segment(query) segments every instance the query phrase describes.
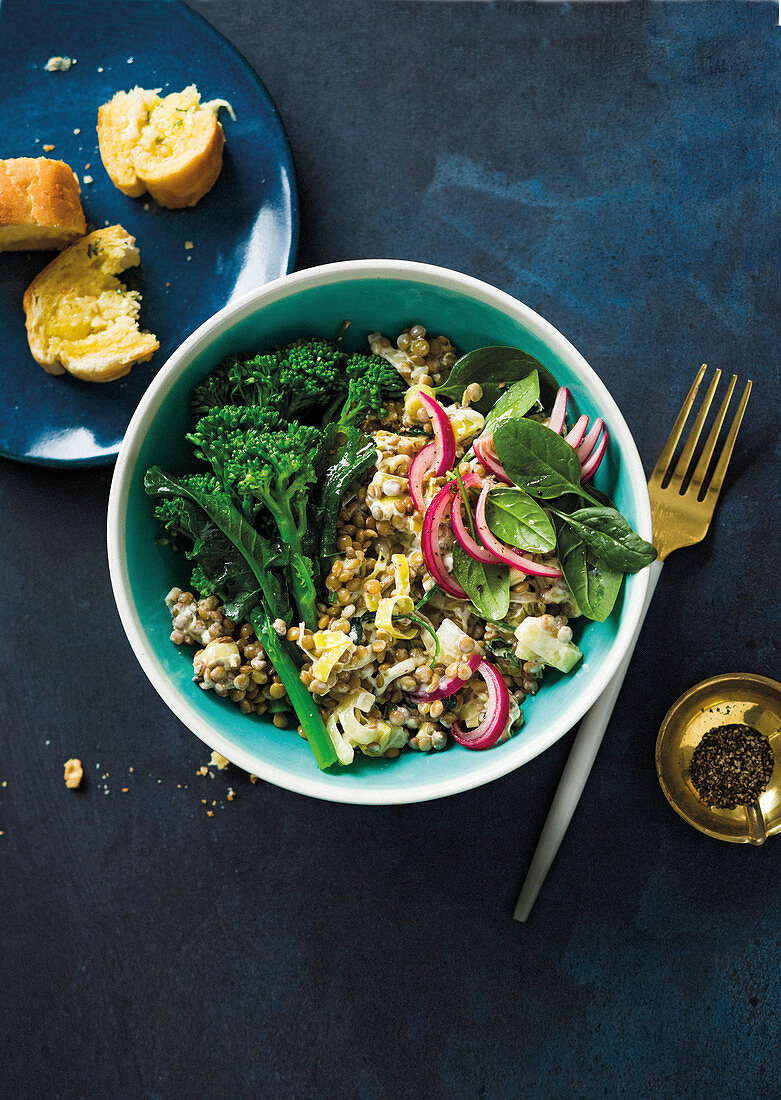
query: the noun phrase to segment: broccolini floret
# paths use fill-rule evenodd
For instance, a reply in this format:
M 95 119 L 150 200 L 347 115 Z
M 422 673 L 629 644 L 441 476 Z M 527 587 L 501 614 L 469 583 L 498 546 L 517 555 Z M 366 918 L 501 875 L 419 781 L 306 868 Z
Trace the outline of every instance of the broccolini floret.
M 283 431 L 262 431 L 255 429 L 235 433 L 229 438 L 230 456 L 224 466 L 226 483 L 234 487 L 244 505 L 245 513 L 252 513 L 257 522 L 258 512 L 248 504 L 247 499 L 256 502 L 272 516 L 282 543 L 289 549 L 294 581 L 290 586 L 301 618 L 311 628 L 315 630 L 317 619 L 313 564 L 303 548 L 307 527 L 308 489 L 318 480 L 315 465 L 318 445 L 322 434 L 319 429 L 292 423 Z
M 302 410 L 316 410 L 322 414 L 335 397 L 344 393 L 346 388 L 344 365 L 345 355 L 335 343 L 316 339 L 307 339 L 294 342 L 276 351 L 278 361 L 280 391 L 284 394 L 286 414 L 290 417 L 297 417 Z
M 283 427 L 281 417 L 275 410 L 259 406 L 227 406 L 221 409 L 213 409 L 201 419 L 188 437 L 196 446 L 195 455 L 210 464 L 221 491 L 226 493 L 249 521 L 267 537 L 278 538 L 288 558 L 292 575 L 288 584 L 300 617 L 313 629 L 317 621 L 313 562 L 304 550 L 307 522 L 308 489 L 317 481 L 316 458 L 322 434 L 319 429 L 291 422 Z
M 277 410 L 268 406 L 254 405 L 227 405 L 220 408 L 212 408 L 206 415 L 199 419 L 193 431 L 186 436 L 195 446 L 195 456 L 210 464 L 217 476 L 223 477 L 224 467 L 232 445 L 229 438 L 233 435 L 253 429 L 262 432 L 284 429 L 285 420 Z
M 387 397 L 399 395 L 405 388 L 404 382 L 394 367 L 378 356 L 371 356 L 355 353 L 346 360 L 344 370 L 348 385 L 346 397 L 339 416 L 339 426 L 343 429 L 352 424 L 359 425 L 371 417 L 382 417 L 385 412 L 385 401 Z

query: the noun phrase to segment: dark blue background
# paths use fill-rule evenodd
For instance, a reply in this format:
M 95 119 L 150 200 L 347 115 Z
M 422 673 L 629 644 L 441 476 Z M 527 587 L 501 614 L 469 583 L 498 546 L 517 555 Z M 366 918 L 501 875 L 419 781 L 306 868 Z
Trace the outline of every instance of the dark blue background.
M 302 217 L 299 266 L 353 256 L 409 257 L 459 268 L 512 292 L 552 321 L 585 355 L 615 393 L 649 471 L 700 361 L 755 379 L 755 391 L 708 542 L 670 558 L 599 758 L 563 845 L 527 927 L 511 921 L 511 910 L 571 743 L 570 736 L 512 776 L 446 801 L 401 808 L 354 808 L 313 802 L 231 772 L 196 777 L 209 752 L 170 715 L 136 666 L 114 610 L 105 562 L 104 521 L 110 473 L 1 465 L 3 591 L 0 826 L 2 1078 L 7 1095 L 37 1097 L 337 1097 L 689 1097 L 778 1093 L 781 839 L 757 849 L 720 843 L 693 831 L 668 808 L 655 779 L 652 745 L 664 712 L 683 689 L 716 672 L 749 670 L 778 678 L 778 158 L 779 28 L 773 3 L 497 4 L 202 0 L 193 4 L 239 47 L 260 73 L 285 120 L 297 165 Z M 62 761 L 73 754 L 86 763 L 90 781 L 80 794 L 63 789 Z

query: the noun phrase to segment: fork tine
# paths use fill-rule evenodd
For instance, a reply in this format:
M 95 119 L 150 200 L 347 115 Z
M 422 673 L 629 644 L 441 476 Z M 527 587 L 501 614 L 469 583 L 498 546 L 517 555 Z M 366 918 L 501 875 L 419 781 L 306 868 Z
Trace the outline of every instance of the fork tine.
M 695 495 L 699 494 L 718 440 L 734 390 L 737 380 L 737 376 L 733 374 L 726 393 L 723 399 L 687 490 Z
M 706 369 L 706 364 L 703 364 L 698 371 L 693 384 L 686 398 L 651 476 L 651 480 L 661 481 L 666 473 L 676 448 Z
M 670 481 L 669 487 L 674 490 L 680 491 L 690 463 L 713 399 L 714 394 L 720 380 L 721 374 L 720 369 L 716 369 L 683 449 L 676 465 Z
M 704 499 L 709 503 L 711 512 L 715 506 L 716 499 L 720 492 L 735 442 L 748 401 L 752 386 L 752 381 L 748 380 L 744 389 L 740 402 L 723 447 L 715 470 Z

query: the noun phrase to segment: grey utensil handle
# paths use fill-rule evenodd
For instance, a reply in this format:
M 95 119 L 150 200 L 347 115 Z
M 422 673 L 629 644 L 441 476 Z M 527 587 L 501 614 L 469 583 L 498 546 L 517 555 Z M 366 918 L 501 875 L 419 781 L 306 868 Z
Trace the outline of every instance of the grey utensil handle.
M 663 565 L 658 559 L 649 566 L 649 584 L 642 613 L 635 632 L 624 658 L 602 694 L 582 719 L 513 914 L 514 920 L 523 921 L 527 919 L 565 834 L 589 775 L 617 700 Z

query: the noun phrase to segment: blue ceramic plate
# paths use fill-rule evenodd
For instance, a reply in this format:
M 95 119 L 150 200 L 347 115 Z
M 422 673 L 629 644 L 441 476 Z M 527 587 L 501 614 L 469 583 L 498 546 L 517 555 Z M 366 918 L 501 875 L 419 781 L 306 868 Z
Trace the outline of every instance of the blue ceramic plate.
M 119 223 L 137 239 L 142 265 L 123 274 L 123 282 L 142 293 L 141 326 L 157 334 L 161 347 L 150 362 L 135 366 L 126 378 L 107 384 L 86 383 L 69 376 L 49 376 L 32 360 L 26 338 L 21 298 L 29 282 L 56 254 L 49 252 L 0 253 L 0 341 L 4 395 L 0 408 L 0 455 L 46 465 L 95 465 L 113 462 L 138 400 L 171 352 L 199 325 L 234 298 L 288 272 L 294 264 L 298 225 L 294 168 L 281 120 L 264 86 L 239 53 L 208 24 L 178 0 L 82 0 L 30 4 L 25 0 L 4 0 L 0 5 L 0 157 L 47 156 L 68 162 L 82 182 L 82 200 L 89 228 Z M 232 104 L 237 121 L 220 111 L 226 138 L 223 170 L 215 186 L 193 209 L 164 210 L 147 197 L 127 198 L 112 185 L 99 157 L 96 129 L 97 109 L 117 91 L 139 86 L 175 91 L 195 82 L 204 99 L 225 98 Z M 68 56 L 77 62 L 67 71 L 46 72 L 45 65 L 51 56 Z

